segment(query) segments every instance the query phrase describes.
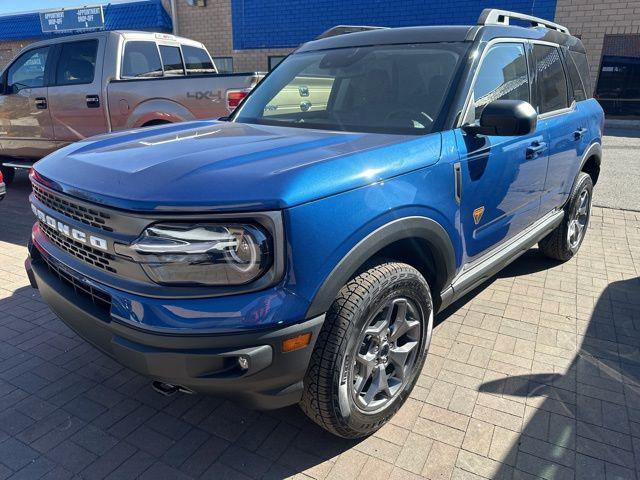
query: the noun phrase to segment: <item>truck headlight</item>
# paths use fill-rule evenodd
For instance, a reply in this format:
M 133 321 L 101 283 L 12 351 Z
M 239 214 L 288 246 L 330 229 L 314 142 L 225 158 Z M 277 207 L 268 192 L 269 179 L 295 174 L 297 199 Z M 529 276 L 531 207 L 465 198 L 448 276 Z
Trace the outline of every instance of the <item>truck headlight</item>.
M 243 285 L 258 279 L 270 268 L 273 260 L 272 240 L 269 235 L 263 228 L 250 224 L 223 224 L 199 223 L 195 224 L 158 224 L 147 228 L 139 238 L 132 243 L 130 247 L 147 274 L 155 283 L 169 285 L 218 286 L 227 285 Z

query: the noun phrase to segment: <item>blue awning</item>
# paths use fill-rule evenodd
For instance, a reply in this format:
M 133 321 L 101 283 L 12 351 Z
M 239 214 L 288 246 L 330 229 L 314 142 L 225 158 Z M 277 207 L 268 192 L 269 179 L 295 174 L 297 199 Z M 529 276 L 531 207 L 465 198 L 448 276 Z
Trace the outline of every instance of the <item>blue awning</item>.
M 107 4 L 103 6 L 105 23 L 104 30 L 139 30 L 165 32 L 171 32 L 172 28 L 171 18 L 164 8 L 160 0 L 135 0 L 128 3 Z M 75 32 L 53 33 L 42 33 L 39 12 L 0 16 L 0 41 L 31 39 L 45 39 L 67 34 L 71 34 Z M 79 0 L 79 4 L 84 3 Z

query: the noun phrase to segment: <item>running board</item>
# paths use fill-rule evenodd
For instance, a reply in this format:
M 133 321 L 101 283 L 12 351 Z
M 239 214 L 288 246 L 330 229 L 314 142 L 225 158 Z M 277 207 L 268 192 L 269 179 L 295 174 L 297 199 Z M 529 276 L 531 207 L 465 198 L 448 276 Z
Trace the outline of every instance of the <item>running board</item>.
M 564 210 L 554 210 L 506 243 L 495 248 L 464 268 L 454 279 L 451 285 L 443 292 L 441 310 L 493 276 L 528 250 L 553 230 L 560 224 L 564 216 Z

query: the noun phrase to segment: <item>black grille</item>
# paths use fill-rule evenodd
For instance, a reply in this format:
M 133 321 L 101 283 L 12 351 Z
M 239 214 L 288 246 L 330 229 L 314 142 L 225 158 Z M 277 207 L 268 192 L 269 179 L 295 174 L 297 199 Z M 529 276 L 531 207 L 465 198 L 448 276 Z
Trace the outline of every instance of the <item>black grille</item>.
M 63 250 L 85 262 L 112 273 L 117 273 L 111 262 L 116 259 L 113 255 L 101 251 L 76 241 L 61 234 L 56 230 L 52 228 L 48 225 L 40 222 L 40 228 L 50 241 Z
M 45 205 L 52 209 L 87 225 L 104 230 L 104 231 L 113 232 L 113 228 L 108 225 L 108 220 L 110 219 L 110 215 L 106 213 L 74 203 L 65 197 L 58 196 L 45 190 L 33 183 L 33 191 L 36 198 Z
M 90 285 L 83 282 L 71 274 L 55 265 L 54 263 L 47 260 L 44 255 L 40 255 L 40 257 L 48 267 L 49 271 L 55 275 L 64 283 L 68 286 L 74 289 L 76 294 L 92 301 L 93 304 L 105 313 L 110 314 L 111 306 L 111 296 L 105 292 L 95 288 Z

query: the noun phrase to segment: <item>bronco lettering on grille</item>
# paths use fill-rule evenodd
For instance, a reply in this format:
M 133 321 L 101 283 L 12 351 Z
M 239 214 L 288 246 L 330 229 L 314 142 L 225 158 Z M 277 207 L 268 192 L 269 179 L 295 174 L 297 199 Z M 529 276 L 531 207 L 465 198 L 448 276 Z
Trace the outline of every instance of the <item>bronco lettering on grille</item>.
M 32 211 L 39 221 L 58 231 L 63 235 L 84 244 L 88 244 L 93 247 L 104 251 L 108 251 L 108 244 L 106 240 L 100 237 L 88 234 L 80 230 L 74 228 L 44 213 L 32 204 Z

